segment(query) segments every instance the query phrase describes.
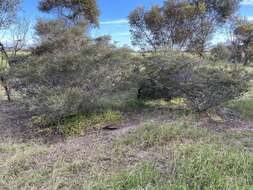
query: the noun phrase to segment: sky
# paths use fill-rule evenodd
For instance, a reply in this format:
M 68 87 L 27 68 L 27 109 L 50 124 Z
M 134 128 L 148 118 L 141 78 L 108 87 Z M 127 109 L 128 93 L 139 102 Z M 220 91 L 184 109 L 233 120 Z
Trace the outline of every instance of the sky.
M 101 12 L 100 19 L 99 17 L 100 23 L 100 28 L 94 29 L 91 33 L 93 37 L 104 35 L 111 35 L 113 41 L 117 43 L 120 46 L 127 45 L 131 46 L 131 41 L 127 19 L 129 12 L 139 6 L 143 6 L 148 8 L 152 5 L 156 4 L 160 5 L 163 4 L 164 0 L 98 0 L 98 5 Z M 37 8 L 39 0 L 23 0 L 22 8 L 24 15 L 28 18 L 30 22 L 34 24 L 38 18 L 43 18 L 48 17 L 48 14 L 43 13 L 39 12 Z M 246 17 L 251 20 L 253 20 L 253 0 L 245 0 L 241 3 L 241 7 L 239 11 L 239 15 Z M 218 42 L 223 40 L 223 36 L 216 36 L 214 40 Z

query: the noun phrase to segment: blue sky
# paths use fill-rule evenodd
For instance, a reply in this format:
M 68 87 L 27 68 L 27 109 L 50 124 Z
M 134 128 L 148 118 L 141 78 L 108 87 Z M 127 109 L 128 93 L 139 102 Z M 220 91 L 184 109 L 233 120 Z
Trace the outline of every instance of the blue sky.
M 111 35 L 113 40 L 119 44 L 117 45 L 122 45 L 126 44 L 130 45 L 131 43 L 128 24 L 127 23 L 127 17 L 130 11 L 138 6 L 142 6 L 149 7 L 154 4 L 162 4 L 165 0 L 98 0 L 98 4 L 101 12 L 100 19 L 100 27 L 92 31 L 92 35 L 94 36 L 107 35 Z M 28 17 L 31 22 L 34 23 L 36 22 L 36 19 L 45 17 L 49 16 L 47 14 L 43 14 L 38 11 L 37 8 L 39 0 L 23 0 L 23 4 L 22 6 L 26 17 Z M 253 20 L 253 0 L 243 0 L 240 10 L 240 15 L 248 17 L 251 20 Z M 222 40 L 222 36 L 218 36 L 216 41 Z

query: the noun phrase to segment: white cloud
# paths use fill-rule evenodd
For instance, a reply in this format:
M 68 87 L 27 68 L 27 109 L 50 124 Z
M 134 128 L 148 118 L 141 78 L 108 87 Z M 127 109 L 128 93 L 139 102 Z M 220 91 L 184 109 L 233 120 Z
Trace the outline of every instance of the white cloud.
M 103 21 L 100 22 L 101 25 L 111 25 L 124 24 L 128 24 L 128 20 L 126 19 L 119 19 L 117 20 Z
M 246 18 L 251 21 L 253 21 L 253 16 L 247 16 Z
M 253 5 L 253 0 L 243 0 L 241 4 L 244 5 Z
M 118 33 L 113 33 L 110 35 L 117 36 L 130 36 L 130 33 L 128 32 L 120 32 Z

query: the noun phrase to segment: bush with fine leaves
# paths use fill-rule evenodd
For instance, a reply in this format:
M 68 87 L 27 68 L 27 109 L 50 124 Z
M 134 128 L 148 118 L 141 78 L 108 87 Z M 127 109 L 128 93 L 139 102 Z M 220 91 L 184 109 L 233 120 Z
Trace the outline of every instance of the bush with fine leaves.
M 132 57 L 128 49 L 122 48 L 117 48 L 109 42 L 108 37 L 103 37 L 93 40 L 84 35 L 80 28 L 63 28 L 67 26 L 60 22 L 57 26 L 61 32 L 60 34 L 54 30 L 48 33 L 43 30 L 50 31 L 47 27 L 55 27 L 54 20 L 52 24 L 43 24 L 40 34 L 44 37 L 33 53 L 33 55 L 28 58 L 25 63 L 17 65 L 11 69 L 11 81 L 12 87 L 23 94 L 25 98 L 37 113 L 44 116 L 51 122 L 57 122 L 67 116 L 81 113 L 85 114 L 96 111 L 101 108 L 102 104 L 100 100 L 104 97 L 108 97 L 117 89 L 123 86 L 128 77 L 131 70 L 130 62 Z M 55 48 L 44 48 L 48 45 Z
M 178 82 L 178 86 L 182 92 L 185 98 L 190 101 L 191 106 L 194 110 L 198 112 L 205 111 L 209 109 L 220 105 L 240 96 L 247 91 L 248 87 L 248 78 L 247 74 L 242 70 L 231 70 L 233 71 L 219 69 L 215 68 L 208 68 L 204 67 L 202 68 L 194 68 L 187 77 L 185 77 L 182 81 Z
M 175 97 L 181 97 L 187 100 L 193 110 L 199 112 L 208 110 L 210 108 L 218 106 L 241 95 L 243 93 L 247 91 L 248 85 L 248 77 L 246 72 L 238 69 L 234 70 L 233 69 L 211 68 L 210 65 L 206 64 L 204 60 L 198 60 L 185 55 L 165 55 L 159 56 L 149 57 L 143 60 L 143 63 L 140 67 L 140 78 L 138 96 L 141 98 L 157 99 L 162 98 L 168 99 Z

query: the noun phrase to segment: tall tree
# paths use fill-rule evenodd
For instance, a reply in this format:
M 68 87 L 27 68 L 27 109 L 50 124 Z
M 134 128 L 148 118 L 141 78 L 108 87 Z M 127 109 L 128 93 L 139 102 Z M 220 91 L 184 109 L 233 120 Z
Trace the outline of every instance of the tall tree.
M 56 12 L 59 16 L 64 18 L 68 20 L 69 21 L 73 22 L 79 21 L 85 19 L 89 23 L 93 25 L 98 25 L 98 17 L 100 13 L 97 5 L 96 0 L 41 0 L 39 5 L 39 9 L 44 12 Z
M 161 13 L 161 8 L 157 6 L 153 6 L 150 11 L 146 12 L 144 8 L 145 7 L 140 7 L 131 12 L 129 16 L 129 22 L 131 27 L 130 31 L 132 35 L 133 41 L 133 45 L 138 46 L 139 46 L 144 49 L 144 47 L 147 49 L 153 49 L 155 52 L 161 46 L 167 40 L 162 38 L 165 37 L 165 36 L 163 28 L 164 26 L 164 19 Z
M 238 51 L 239 55 L 236 56 L 239 56 L 241 61 L 243 61 L 246 66 L 253 57 L 253 22 L 252 22 L 245 20 L 240 20 L 238 21 L 237 22 L 234 31 L 235 39 L 233 43 L 240 51 Z
M 169 47 L 170 48 L 178 48 L 196 53 L 202 55 L 205 49 L 206 43 L 214 32 L 216 28 L 220 27 L 238 8 L 240 0 L 166 0 L 162 7 L 154 6 L 149 10 L 145 10 L 144 8 L 138 8 L 132 11 L 129 16 L 129 23 L 130 23 L 133 45 L 136 45 L 142 48 L 152 49 L 156 51 L 159 48 Z

